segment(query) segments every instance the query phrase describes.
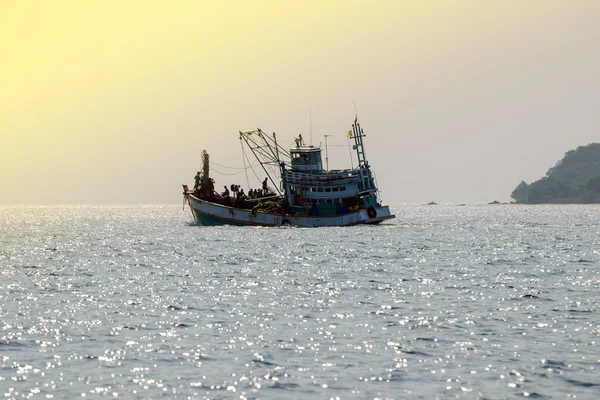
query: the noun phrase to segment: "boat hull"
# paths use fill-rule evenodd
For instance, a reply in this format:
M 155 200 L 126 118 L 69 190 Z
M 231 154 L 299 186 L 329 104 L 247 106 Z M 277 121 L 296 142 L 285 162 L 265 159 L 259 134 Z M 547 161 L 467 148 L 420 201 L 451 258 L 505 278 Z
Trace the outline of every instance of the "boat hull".
M 365 209 L 340 215 L 330 216 L 311 216 L 285 215 L 261 212 L 253 214 L 251 210 L 230 207 L 200 199 L 188 193 L 187 197 L 190 208 L 197 224 L 209 226 L 224 225 L 276 226 L 318 227 L 335 226 L 348 226 L 362 224 L 377 224 L 396 217 L 391 214 L 388 206 L 374 207 L 375 213 L 371 212 L 371 217 Z

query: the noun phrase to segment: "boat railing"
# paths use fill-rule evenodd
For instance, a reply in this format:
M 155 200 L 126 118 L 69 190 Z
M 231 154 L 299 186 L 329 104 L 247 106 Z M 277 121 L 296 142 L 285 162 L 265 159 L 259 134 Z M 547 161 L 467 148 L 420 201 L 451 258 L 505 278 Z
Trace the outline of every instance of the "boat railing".
M 273 196 L 269 196 L 257 198 L 250 198 L 246 197 L 246 201 L 254 202 L 258 202 L 266 200 L 269 200 L 280 199 L 284 196 L 278 195 L 271 195 Z

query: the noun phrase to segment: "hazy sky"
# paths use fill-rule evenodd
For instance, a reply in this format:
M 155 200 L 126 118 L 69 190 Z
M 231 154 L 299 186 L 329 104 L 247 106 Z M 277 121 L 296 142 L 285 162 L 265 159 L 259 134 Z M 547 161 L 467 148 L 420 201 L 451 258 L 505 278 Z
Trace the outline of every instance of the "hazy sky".
M 328 133 L 330 167 L 350 167 L 345 134 L 354 115 L 354 101 L 366 135 L 366 151 L 386 202 L 463 202 L 506 201 L 518 182 L 537 180 L 568 150 L 600 139 L 600 0 L 446 1 L 442 0 L 348 1 L 61 1 L 0 0 L 0 204 L 180 203 L 182 183 L 192 184 L 204 148 L 215 163 L 235 168 L 243 165 L 238 131 L 257 128 L 277 133 L 281 144 L 288 145 L 299 132 L 309 138 L 309 109 L 312 114 L 313 144 L 319 144 Z M 213 175 L 218 187 L 235 182 L 247 187 L 245 174 L 225 176 L 216 172 L 237 172 L 215 166 Z

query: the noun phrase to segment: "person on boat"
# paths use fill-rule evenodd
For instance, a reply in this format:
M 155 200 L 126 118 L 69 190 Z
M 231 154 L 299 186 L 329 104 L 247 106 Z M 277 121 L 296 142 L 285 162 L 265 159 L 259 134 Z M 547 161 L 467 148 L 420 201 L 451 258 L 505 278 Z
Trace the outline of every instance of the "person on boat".
M 198 191 L 202 197 L 203 199 L 212 200 L 214 197 L 214 181 L 211 177 L 209 179 L 205 181 L 201 181 L 199 187 Z
M 225 189 L 223 193 L 222 192 L 222 197 L 224 198 L 228 198 L 230 195 L 229 189 L 228 189 L 226 185 L 225 184 L 224 189 Z
M 254 189 L 250 189 L 248 195 L 248 196 L 250 199 L 254 199 L 255 197 L 255 193 Z
M 239 198 L 239 189 L 240 191 L 239 185 L 233 184 L 231 186 L 232 193 L 235 195 L 235 198 Z
M 262 183 L 262 188 L 264 193 L 267 194 L 269 191 L 267 183 L 268 182 L 268 178 L 266 177 Z
M 246 196 L 243 189 L 242 189 L 238 192 L 237 197 L 237 199 L 244 200 L 246 199 Z
M 199 170 L 194 178 L 195 180 L 194 190 L 198 189 L 200 187 L 201 177 L 201 173 Z

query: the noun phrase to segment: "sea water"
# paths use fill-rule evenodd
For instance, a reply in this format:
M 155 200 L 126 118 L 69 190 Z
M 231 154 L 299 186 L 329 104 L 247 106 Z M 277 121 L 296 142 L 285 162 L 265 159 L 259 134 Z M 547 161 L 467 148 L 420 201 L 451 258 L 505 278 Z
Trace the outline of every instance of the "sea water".
M 308 399 L 423 399 L 600 398 L 600 206 L 437 205 L 399 205 L 391 206 L 398 219 L 376 226 L 337 228 L 194 227 L 189 211 L 177 206 L 0 206 L 0 398 L 47 398 Z

